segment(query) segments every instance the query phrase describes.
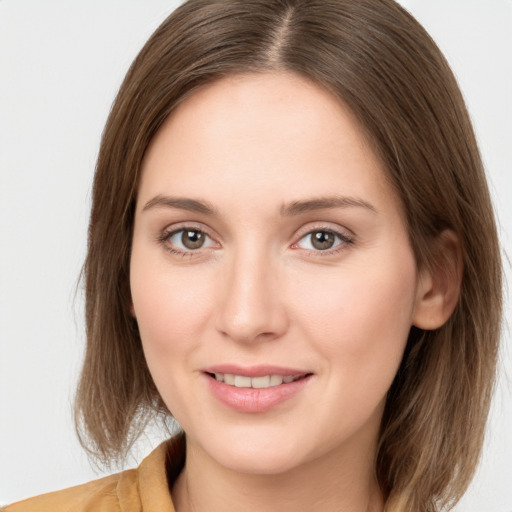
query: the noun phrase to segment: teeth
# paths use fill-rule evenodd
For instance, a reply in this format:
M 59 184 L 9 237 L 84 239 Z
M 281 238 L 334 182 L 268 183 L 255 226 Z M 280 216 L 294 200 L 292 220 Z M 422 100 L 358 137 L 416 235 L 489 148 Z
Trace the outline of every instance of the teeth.
M 271 378 L 270 376 L 263 376 L 261 377 L 255 377 L 251 379 L 251 387 L 256 388 L 266 388 L 270 386 Z
M 279 375 L 274 375 L 270 376 L 270 386 L 275 386 L 279 385 L 283 383 L 283 377 Z
M 225 384 L 241 388 L 252 388 L 261 389 L 278 386 L 284 383 L 290 383 L 304 376 L 304 374 L 300 375 L 280 376 L 282 375 L 269 375 L 250 378 L 252 377 L 229 374 L 214 373 L 215 379 L 220 382 L 224 382 Z
M 238 375 L 234 377 L 234 381 L 235 387 L 245 387 L 243 388 L 251 387 L 251 378 L 246 376 L 238 376 Z
M 231 374 L 224 374 L 224 382 L 229 385 L 235 385 L 235 376 Z

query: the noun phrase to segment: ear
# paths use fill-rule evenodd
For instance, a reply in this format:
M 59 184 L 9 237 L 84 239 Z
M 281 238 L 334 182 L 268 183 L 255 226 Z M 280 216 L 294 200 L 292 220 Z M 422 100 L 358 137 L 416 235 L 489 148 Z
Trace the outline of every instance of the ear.
M 130 301 L 129 306 L 129 310 L 132 317 L 136 319 L 136 316 L 133 303 L 134 302 Z
M 436 260 L 431 264 L 429 269 L 426 268 L 420 271 L 415 307 L 412 324 L 422 330 L 433 330 L 442 326 L 451 316 L 458 302 L 462 280 L 463 270 L 462 250 L 457 236 L 452 230 L 445 230 L 439 235 L 434 244 L 433 252 Z

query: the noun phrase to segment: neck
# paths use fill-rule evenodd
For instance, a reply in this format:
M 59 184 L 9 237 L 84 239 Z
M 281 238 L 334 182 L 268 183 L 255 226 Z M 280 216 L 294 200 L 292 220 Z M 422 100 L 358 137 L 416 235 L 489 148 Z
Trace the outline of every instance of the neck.
M 183 470 L 173 486 L 172 493 L 176 512 L 225 512 L 234 510 L 275 512 L 285 510 L 298 510 L 312 512 L 382 512 L 384 508 L 382 496 L 374 474 L 373 466 L 375 450 L 354 450 L 352 446 L 306 462 L 300 466 L 280 474 L 251 474 L 238 472 L 219 465 L 198 446 L 187 439 L 187 459 Z

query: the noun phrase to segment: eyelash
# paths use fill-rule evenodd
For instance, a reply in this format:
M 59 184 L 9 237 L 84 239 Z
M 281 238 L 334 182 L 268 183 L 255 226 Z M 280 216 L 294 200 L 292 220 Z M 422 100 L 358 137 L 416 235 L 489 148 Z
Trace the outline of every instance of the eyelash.
M 341 252 L 346 249 L 348 245 L 353 245 L 355 241 L 354 237 L 339 232 L 331 228 L 324 228 L 320 227 L 312 229 L 301 235 L 298 241 L 290 246 L 294 249 L 299 249 L 298 244 L 307 237 L 317 233 L 331 234 L 338 239 L 338 244 L 333 248 L 324 250 L 302 249 L 317 256 L 332 256 Z M 166 230 L 161 233 L 157 238 L 157 242 L 160 244 L 171 254 L 183 257 L 192 257 L 197 256 L 199 252 L 203 247 L 201 247 L 196 250 L 192 249 L 184 250 L 177 249 L 168 243 L 172 237 L 180 233 L 188 231 L 200 233 L 213 241 L 213 239 L 205 230 L 192 226 L 183 226 L 178 229 Z
M 163 246 L 165 250 L 174 255 L 185 257 L 193 257 L 197 255 L 202 247 L 196 250 L 192 249 L 184 250 L 176 249 L 169 243 L 171 238 L 177 234 L 182 233 L 186 231 L 200 233 L 204 235 L 211 240 L 214 239 L 204 230 L 194 226 L 186 226 L 186 225 L 176 229 L 164 230 L 157 238 L 157 242 Z
M 302 249 L 311 254 L 322 257 L 335 255 L 347 249 L 347 246 L 354 244 L 355 240 L 353 236 L 349 236 L 331 228 L 319 227 L 317 228 L 311 229 L 302 235 L 299 240 L 292 245 L 293 250 L 300 247 L 297 247 L 300 242 L 316 233 L 330 234 L 338 239 L 338 243 L 332 248 L 324 250 L 316 249 Z

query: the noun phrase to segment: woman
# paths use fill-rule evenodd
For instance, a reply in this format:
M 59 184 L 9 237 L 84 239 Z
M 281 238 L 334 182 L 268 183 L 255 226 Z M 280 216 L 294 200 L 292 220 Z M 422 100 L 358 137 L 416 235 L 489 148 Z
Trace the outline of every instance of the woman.
M 86 267 L 88 348 L 77 399 L 77 419 L 84 444 L 104 461 L 122 456 L 153 412 L 175 417 L 185 432 L 161 446 L 136 470 L 5 508 L 9 510 L 224 510 L 436 510 L 458 501 L 472 476 L 479 455 L 495 370 L 501 308 L 501 271 L 496 231 L 481 162 L 463 101 L 445 60 L 420 26 L 392 1 L 189 1 L 172 14 L 153 35 L 130 68 L 107 124 L 97 165 Z

